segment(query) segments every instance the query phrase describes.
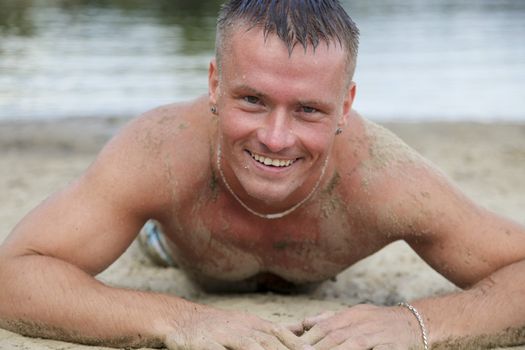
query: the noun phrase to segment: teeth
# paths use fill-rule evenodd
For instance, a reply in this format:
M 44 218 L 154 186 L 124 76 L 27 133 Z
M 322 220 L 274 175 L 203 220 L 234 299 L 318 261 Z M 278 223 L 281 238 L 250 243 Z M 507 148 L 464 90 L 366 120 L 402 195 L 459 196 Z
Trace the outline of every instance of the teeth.
M 252 158 L 261 163 L 267 165 L 271 165 L 277 167 L 285 167 L 289 166 L 294 163 L 295 160 L 281 160 L 268 158 L 260 155 L 249 152 L 252 157 Z

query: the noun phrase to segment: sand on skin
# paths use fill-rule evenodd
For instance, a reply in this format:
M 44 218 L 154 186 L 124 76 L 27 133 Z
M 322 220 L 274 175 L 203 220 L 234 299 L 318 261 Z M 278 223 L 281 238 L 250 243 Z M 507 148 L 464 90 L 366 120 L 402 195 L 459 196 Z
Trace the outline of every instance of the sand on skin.
M 382 251 L 346 270 L 334 281 L 329 281 L 309 295 L 289 296 L 270 294 L 227 295 L 223 296 L 205 294 L 190 284 L 180 271 L 153 267 L 133 243 L 124 255 L 98 278 L 113 285 L 172 293 L 199 302 L 230 309 L 249 311 L 267 319 L 287 323 L 327 310 L 339 310 L 352 304 L 366 302 L 388 305 L 404 300 L 443 293 L 454 290 L 454 286 L 432 270 L 402 243 L 395 243 Z M 22 216 L 53 192 L 62 187 L 77 176 L 88 166 L 105 142 L 125 121 L 118 119 L 86 119 L 49 122 L 0 123 L 0 191 L 3 199 L 0 203 L 0 242 L 4 239 Z M 446 172 L 472 199 L 525 225 L 525 203 L 525 125 L 454 123 L 428 123 L 424 124 L 385 124 L 393 131 Z M 48 340 L 27 338 L 0 329 L 0 349 L 52 349 L 104 349 Z M 525 349 L 524 345 L 513 349 Z

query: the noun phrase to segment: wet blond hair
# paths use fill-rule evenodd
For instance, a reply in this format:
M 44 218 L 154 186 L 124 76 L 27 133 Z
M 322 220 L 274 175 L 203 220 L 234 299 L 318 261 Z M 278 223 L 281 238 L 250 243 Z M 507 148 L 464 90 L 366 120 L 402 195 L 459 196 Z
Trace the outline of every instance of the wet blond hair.
M 310 45 L 314 50 L 322 42 L 328 44 L 338 44 L 347 51 L 347 70 L 348 80 L 351 81 L 355 70 L 359 39 L 359 31 L 356 25 L 342 7 L 338 0 L 231 0 L 222 5 L 217 21 L 216 40 L 216 58 L 219 71 L 221 70 L 221 57 L 225 49 L 232 30 L 242 26 L 249 30 L 256 27 L 263 29 L 264 36 L 268 37 L 271 33 L 277 35 L 287 47 L 290 54 L 298 44 L 306 50 Z

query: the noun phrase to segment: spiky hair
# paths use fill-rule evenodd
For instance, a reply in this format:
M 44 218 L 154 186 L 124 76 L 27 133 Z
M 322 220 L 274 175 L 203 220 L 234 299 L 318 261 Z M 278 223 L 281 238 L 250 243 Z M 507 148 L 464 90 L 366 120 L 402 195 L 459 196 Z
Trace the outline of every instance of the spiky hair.
M 322 41 L 328 44 L 336 43 L 345 48 L 348 53 L 347 59 L 349 74 L 353 75 L 358 50 L 359 32 L 358 28 L 342 7 L 338 0 L 230 0 L 221 7 L 217 23 L 216 56 L 220 70 L 221 52 L 224 48 L 225 39 L 230 35 L 229 31 L 237 24 L 247 25 L 249 30 L 255 27 L 262 28 L 265 37 L 271 34 L 277 35 L 286 46 L 291 54 L 296 45 L 300 45 L 306 50 L 309 45 L 315 49 Z

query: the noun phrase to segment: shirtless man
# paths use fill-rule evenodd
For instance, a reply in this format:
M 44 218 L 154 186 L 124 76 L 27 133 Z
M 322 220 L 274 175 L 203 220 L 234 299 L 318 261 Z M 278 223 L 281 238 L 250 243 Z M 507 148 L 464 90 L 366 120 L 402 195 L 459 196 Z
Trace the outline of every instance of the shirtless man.
M 52 196 L 24 218 L 0 248 L 0 327 L 25 334 L 83 343 L 127 347 L 154 346 L 181 349 L 425 349 L 456 341 L 455 348 L 479 347 L 496 344 L 505 336 L 508 345 L 525 343 L 525 228 L 482 208 L 468 199 L 441 173 L 393 135 L 352 111 L 356 88 L 352 81 L 357 49 L 357 28 L 335 0 L 303 1 L 257 1 L 241 0 L 228 3 L 220 13 L 216 57 L 209 65 L 209 94 L 187 103 L 161 107 L 130 122 L 105 148 L 85 173 L 64 190 Z M 226 311 L 185 301 L 175 296 L 109 287 L 93 278 L 124 253 L 148 218 L 156 221 L 172 260 L 205 287 L 218 288 L 248 280 L 245 287 L 267 289 L 314 284 L 327 279 L 396 240 L 405 240 L 426 262 L 457 285 L 468 289 L 454 294 L 414 301 L 411 306 L 356 305 L 338 313 L 309 318 L 289 329 L 245 313 Z

